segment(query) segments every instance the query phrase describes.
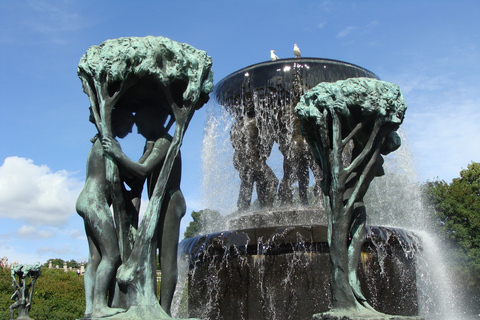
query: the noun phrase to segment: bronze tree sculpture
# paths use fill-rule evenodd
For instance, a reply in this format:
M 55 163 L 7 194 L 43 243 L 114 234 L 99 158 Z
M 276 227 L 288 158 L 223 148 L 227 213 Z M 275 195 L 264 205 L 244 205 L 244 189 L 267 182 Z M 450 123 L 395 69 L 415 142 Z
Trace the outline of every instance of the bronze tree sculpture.
M 110 265 L 114 265 L 113 277 L 107 277 L 109 293 L 95 291 L 95 275 L 88 272 L 85 280 L 87 304 L 85 319 L 112 317 L 130 319 L 171 319 L 168 314 L 171 298 L 165 298 L 161 307 L 156 296 L 156 250 L 175 253 L 178 240 L 178 225 L 166 227 L 170 215 L 175 215 L 174 224 L 178 224 L 184 210 L 183 197 L 171 203 L 170 192 L 172 179 L 180 183 L 176 168 L 184 133 L 195 111 L 203 106 L 213 88 L 213 75 L 211 69 L 211 58 L 203 51 L 198 50 L 187 44 L 181 44 L 166 38 L 149 36 L 144 38 L 122 38 L 109 40 L 88 49 L 81 59 L 78 68 L 78 74 L 82 82 L 84 91 L 89 97 L 93 122 L 96 126 L 103 150 L 96 150 L 105 161 L 100 171 L 105 181 L 104 200 L 92 200 L 87 196 L 94 191 L 88 190 L 77 200 L 77 208 L 85 220 L 87 235 L 91 235 L 91 248 L 101 251 L 101 241 L 118 242 L 118 257 L 114 254 Z M 115 137 L 128 133 L 133 113 L 139 130 L 142 122 L 147 141 L 144 156 L 133 164 L 123 158 Z M 139 224 L 139 199 L 145 178 L 149 180 L 149 192 L 150 200 L 143 218 Z M 113 210 L 113 222 L 106 214 L 96 215 L 111 203 Z M 165 267 L 165 260 L 173 260 L 170 256 L 163 261 L 164 274 L 176 273 L 176 266 Z M 145 123 L 138 115 L 145 112 L 158 114 Z M 104 222 L 113 227 L 102 230 L 98 221 Z M 102 308 L 95 307 L 99 300 L 108 303 Z M 168 135 L 168 131 L 175 122 L 173 137 Z M 170 204 L 177 204 L 177 208 L 164 209 Z M 155 145 L 156 141 L 164 142 L 161 148 Z M 163 235 L 170 240 L 159 243 Z M 162 285 L 164 291 L 172 292 L 172 288 L 166 288 Z M 117 119 L 114 113 L 125 114 Z M 138 171 L 140 165 L 149 169 Z M 130 191 L 125 188 L 124 183 L 130 185 Z M 147 128 L 156 134 L 147 134 Z M 165 125 L 168 116 L 171 120 Z M 89 232 L 96 229 L 96 234 Z
M 323 179 L 321 185 L 325 208 L 328 220 L 328 241 L 330 249 L 331 279 L 331 286 L 333 301 L 333 309 L 326 315 L 316 315 L 313 319 L 335 319 L 344 316 L 366 316 L 378 313 L 369 305 L 361 292 L 356 274 L 361 251 L 364 242 L 366 215 L 363 203 L 363 198 L 373 177 L 383 174 L 382 164 L 383 160 L 382 155 L 395 150 L 400 146 L 400 139 L 396 131 L 403 120 L 406 105 L 400 90 L 396 85 L 378 80 L 366 78 L 352 78 L 334 83 L 321 83 L 303 95 L 295 110 L 302 123 L 302 132 L 309 144 L 315 160 L 320 166 L 323 172 Z

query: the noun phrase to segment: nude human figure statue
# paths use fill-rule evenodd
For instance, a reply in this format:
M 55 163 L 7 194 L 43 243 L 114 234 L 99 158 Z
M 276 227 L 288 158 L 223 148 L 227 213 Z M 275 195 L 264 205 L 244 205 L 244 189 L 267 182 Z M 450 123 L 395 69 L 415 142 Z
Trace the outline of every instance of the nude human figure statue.
M 177 280 L 177 256 L 180 222 L 186 211 L 186 202 L 180 189 L 181 171 L 181 158 L 180 153 L 176 158 L 165 189 L 165 197 L 159 213 L 160 217 L 158 231 L 157 245 L 160 253 L 159 261 L 162 274 L 160 301 L 162 307 L 169 315 Z M 134 117 L 139 133 L 146 138 L 146 149 L 151 149 L 149 154 L 142 163 L 131 160 L 122 151 L 118 142 L 110 137 L 105 137 L 102 141 L 105 152 L 114 158 L 120 168 L 125 170 L 141 179 L 147 178 L 149 198 L 152 193 L 172 140 L 164 126 L 168 114 L 157 108 L 146 107 L 139 110 Z

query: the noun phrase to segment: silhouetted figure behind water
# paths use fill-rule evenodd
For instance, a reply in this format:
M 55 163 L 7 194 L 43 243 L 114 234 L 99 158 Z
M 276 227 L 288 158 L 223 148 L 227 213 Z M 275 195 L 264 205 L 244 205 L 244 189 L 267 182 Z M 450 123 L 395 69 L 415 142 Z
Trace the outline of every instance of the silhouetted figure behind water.
M 308 192 L 310 181 L 310 169 L 316 182 L 313 187 L 315 196 L 319 195 L 320 183 L 322 176 L 321 169 L 314 161 L 305 138 L 301 134 L 300 123 L 293 110 L 301 95 L 307 87 L 303 76 L 304 64 L 296 63 L 292 67 L 279 65 L 272 77 L 262 86 L 261 82 L 269 77 L 252 77 L 249 72 L 241 72 L 242 79 L 241 92 L 236 92 L 240 87 L 230 87 L 228 81 L 219 86 L 218 93 L 222 93 L 220 100 L 227 108 L 235 118 L 230 136 L 234 151 L 234 167 L 239 173 L 241 182 L 237 206 L 239 210 L 245 210 L 250 207 L 254 184 L 257 189 L 258 202 L 261 208 L 276 206 L 291 206 L 294 202 L 295 186 L 298 182 L 298 199 L 301 205 L 309 205 Z M 277 177 L 267 163 L 275 141 L 283 158 L 283 175 L 279 186 Z M 237 78 L 231 85 L 238 85 Z M 237 74 L 230 76 L 235 78 Z M 227 96 L 231 92 L 233 96 Z
M 258 197 L 258 201 L 261 207 L 271 207 L 274 201 L 278 184 L 278 180 L 271 168 L 267 165 L 266 161 L 270 155 L 273 144 L 266 148 L 260 144 L 259 130 L 257 126 L 254 112 L 250 111 L 236 121 L 232 127 L 230 134 L 231 141 L 234 149 L 233 164 L 235 169 L 238 171 L 241 182 L 239 196 L 237 204 L 239 210 L 245 210 L 249 208 L 251 203 L 253 188 L 255 183 Z
M 280 151 L 283 156 L 283 177 L 280 184 L 278 192 L 278 197 L 280 204 L 284 206 L 293 204 L 294 194 L 294 183 L 298 181 L 298 188 L 300 205 L 309 205 L 308 193 L 309 183 L 309 169 L 311 169 L 315 178 L 314 195 L 319 196 L 319 185 L 322 177 L 322 173 L 320 168 L 314 161 L 310 150 L 308 144 L 305 139 L 301 134 L 300 126 L 300 122 L 293 112 L 291 106 L 287 106 L 283 115 L 279 121 L 280 130 L 275 135 Z

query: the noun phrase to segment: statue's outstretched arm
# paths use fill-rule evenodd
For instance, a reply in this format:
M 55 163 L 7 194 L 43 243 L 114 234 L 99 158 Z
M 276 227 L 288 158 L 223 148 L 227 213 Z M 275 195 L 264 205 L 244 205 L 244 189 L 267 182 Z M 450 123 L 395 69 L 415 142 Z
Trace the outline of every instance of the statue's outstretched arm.
M 159 166 L 166 156 L 170 143 L 170 141 L 165 138 L 161 138 L 156 141 L 152 150 L 146 159 L 142 163 L 134 161 L 124 154 L 120 147 L 119 143 L 114 139 L 110 137 L 106 137 L 102 139 L 102 144 L 106 153 L 114 158 L 119 166 L 127 170 L 139 178 L 145 178 Z

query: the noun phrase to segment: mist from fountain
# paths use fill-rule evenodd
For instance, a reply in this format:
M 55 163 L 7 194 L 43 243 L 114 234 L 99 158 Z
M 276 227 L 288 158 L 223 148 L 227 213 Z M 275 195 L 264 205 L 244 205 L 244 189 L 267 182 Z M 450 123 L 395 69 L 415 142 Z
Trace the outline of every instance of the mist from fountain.
M 371 184 L 365 200 L 368 212 L 367 218 L 370 225 L 378 225 L 405 229 L 411 231 L 420 238 L 420 252 L 416 255 L 417 281 L 417 286 L 419 302 L 419 313 L 427 319 L 435 319 L 448 320 L 455 319 L 462 320 L 468 317 L 468 307 L 459 284 L 454 281 L 454 276 L 448 266 L 449 256 L 449 250 L 443 240 L 437 236 L 438 232 L 435 228 L 433 213 L 422 195 L 421 186 L 415 171 L 414 158 L 410 151 L 408 135 L 401 128 L 399 132 L 402 139 L 402 147 L 392 154 L 385 158 L 384 166 L 386 175 L 382 177 L 377 177 Z
M 234 120 L 226 110 L 210 102 L 207 106 L 207 120 L 204 130 L 204 134 L 202 150 L 203 176 L 202 188 L 203 194 L 203 207 L 212 210 L 218 211 L 224 215 L 236 211 L 236 201 L 240 184 L 238 175 L 232 164 L 233 158 L 233 148 L 230 141 L 230 129 L 233 124 Z M 221 230 L 225 225 L 208 227 L 208 230 L 202 230 L 202 234 Z

